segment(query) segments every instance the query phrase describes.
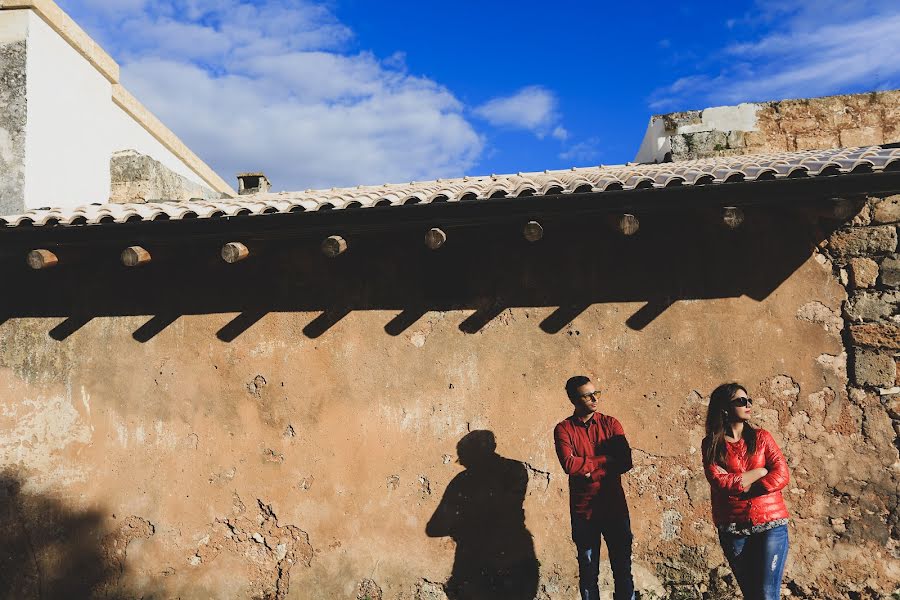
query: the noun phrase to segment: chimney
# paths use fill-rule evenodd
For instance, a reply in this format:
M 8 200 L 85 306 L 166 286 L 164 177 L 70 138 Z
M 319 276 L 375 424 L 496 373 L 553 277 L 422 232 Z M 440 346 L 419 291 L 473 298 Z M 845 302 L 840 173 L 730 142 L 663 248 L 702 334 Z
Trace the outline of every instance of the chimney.
M 240 173 L 237 175 L 238 181 L 238 194 L 242 195 L 268 192 L 271 184 L 265 175 L 261 172 L 250 172 L 246 173 Z

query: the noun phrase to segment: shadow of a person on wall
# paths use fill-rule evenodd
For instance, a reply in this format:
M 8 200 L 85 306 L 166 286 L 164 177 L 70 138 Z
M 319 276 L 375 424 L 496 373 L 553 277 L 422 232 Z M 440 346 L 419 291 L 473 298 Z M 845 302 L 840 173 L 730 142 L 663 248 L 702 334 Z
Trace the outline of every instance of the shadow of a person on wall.
M 468 433 L 457 444 L 458 462 L 466 468 L 450 482 L 439 505 L 426 526 L 426 534 L 430 537 L 451 537 L 456 544 L 453 572 L 444 587 L 450 600 L 532 600 L 537 593 L 539 569 L 531 534 L 526 528 L 523 504 L 527 488 L 528 476 L 524 463 L 497 455 L 495 437 L 492 431 L 480 430 Z

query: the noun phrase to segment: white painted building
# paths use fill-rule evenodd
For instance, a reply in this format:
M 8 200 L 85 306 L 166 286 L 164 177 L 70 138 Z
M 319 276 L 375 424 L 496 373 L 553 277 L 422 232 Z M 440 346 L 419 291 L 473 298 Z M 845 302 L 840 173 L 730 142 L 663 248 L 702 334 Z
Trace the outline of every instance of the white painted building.
M 192 196 L 217 197 L 236 194 L 233 189 L 144 107 L 119 82 L 119 65 L 51 0 L 0 0 L 0 215 L 43 207 L 65 207 L 113 201 L 146 201 L 153 198 L 154 181 L 165 180 L 172 200 L 185 200 Z M 133 160 L 138 156 L 144 159 L 140 164 L 153 166 L 153 173 L 133 169 L 125 171 L 146 181 L 114 181 L 110 171 L 115 159 Z

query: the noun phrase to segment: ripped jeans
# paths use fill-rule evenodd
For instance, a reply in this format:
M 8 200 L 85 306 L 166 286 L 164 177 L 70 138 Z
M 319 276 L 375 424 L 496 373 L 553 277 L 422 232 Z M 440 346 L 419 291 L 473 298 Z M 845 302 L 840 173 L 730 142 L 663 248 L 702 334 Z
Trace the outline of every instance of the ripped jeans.
M 746 600 L 779 600 L 783 575 L 789 546 L 788 530 L 787 525 L 782 525 L 769 530 L 749 535 L 735 535 L 725 532 L 719 532 L 720 544 Z

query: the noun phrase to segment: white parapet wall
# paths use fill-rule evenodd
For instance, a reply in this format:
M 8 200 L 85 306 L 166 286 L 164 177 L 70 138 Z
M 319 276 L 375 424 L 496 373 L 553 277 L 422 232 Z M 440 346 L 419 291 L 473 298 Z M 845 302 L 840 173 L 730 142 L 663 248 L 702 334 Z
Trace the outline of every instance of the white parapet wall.
M 118 83 L 119 66 L 50 0 L 0 0 L 0 61 L 4 74 L 0 88 L 0 213 L 7 214 L 40 207 L 72 207 L 85 204 L 109 202 L 111 190 L 110 165 L 113 156 L 122 151 L 130 150 L 150 157 L 178 176 L 207 190 L 207 196 L 235 195 L 233 189 Z

